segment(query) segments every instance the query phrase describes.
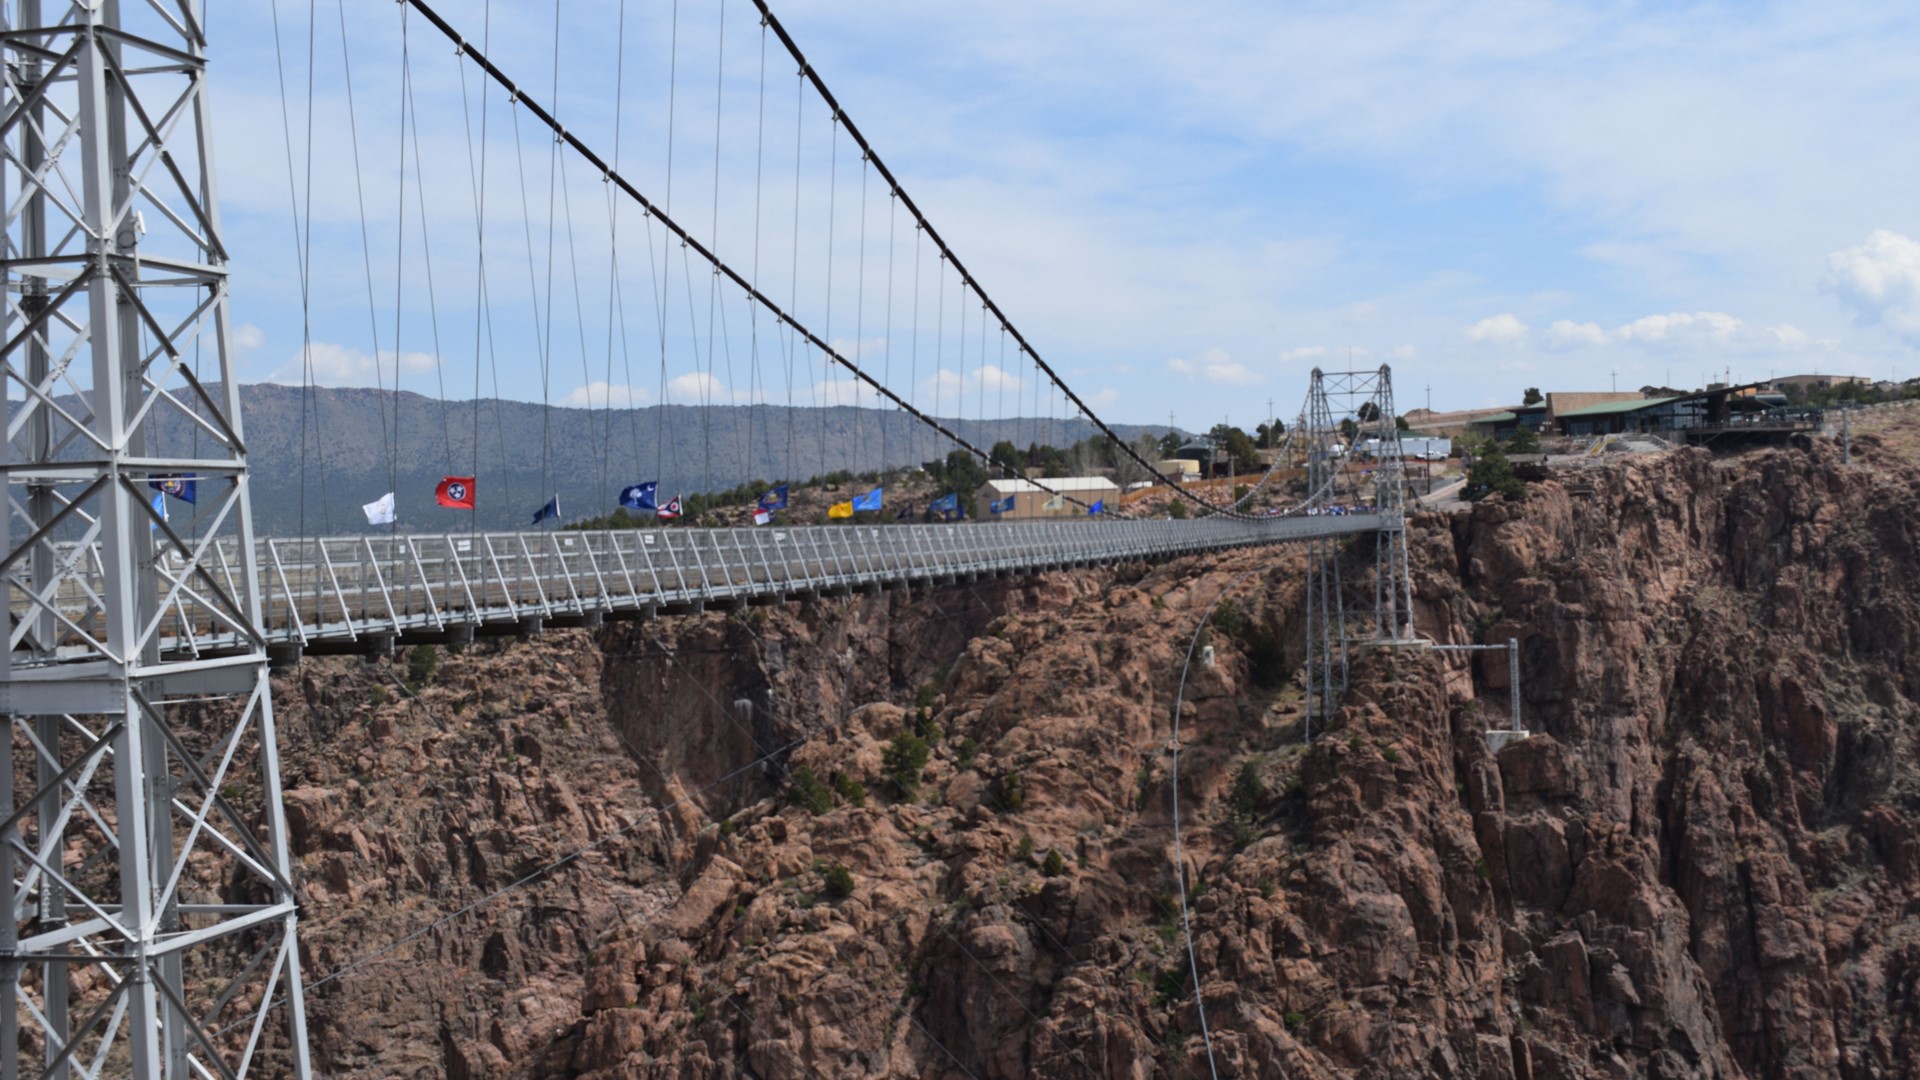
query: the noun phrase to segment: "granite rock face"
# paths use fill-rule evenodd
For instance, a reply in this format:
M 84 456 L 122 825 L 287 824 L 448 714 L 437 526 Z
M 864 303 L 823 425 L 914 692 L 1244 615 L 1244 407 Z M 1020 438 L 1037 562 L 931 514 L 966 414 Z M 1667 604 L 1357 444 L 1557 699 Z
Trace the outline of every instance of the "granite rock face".
M 1524 738 L 1494 755 L 1482 733 L 1509 723 L 1505 656 L 1380 649 L 1356 653 L 1352 687 L 1331 729 L 1301 741 L 1302 553 L 1286 549 L 613 626 L 450 654 L 409 694 L 402 662 L 314 661 L 276 687 L 302 887 L 308 978 L 344 971 L 309 994 L 319 1064 L 330 1077 L 1200 1076 L 1241 1077 L 1920 1077 L 1920 591 L 1920 474 L 1860 441 L 1851 468 L 1821 446 L 1718 459 L 1696 450 L 1609 464 L 1579 496 L 1543 482 L 1526 501 L 1416 519 L 1409 534 L 1420 633 L 1445 643 L 1519 639 Z

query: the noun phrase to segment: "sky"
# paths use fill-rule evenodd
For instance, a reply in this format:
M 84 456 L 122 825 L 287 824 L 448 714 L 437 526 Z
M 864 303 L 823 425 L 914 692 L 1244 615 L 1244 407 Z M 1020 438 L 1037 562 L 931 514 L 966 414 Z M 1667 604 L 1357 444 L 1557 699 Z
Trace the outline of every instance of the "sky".
M 1310 371 L 1393 366 L 1399 408 L 1471 408 L 1517 401 L 1523 389 L 1596 390 L 1818 372 L 1920 377 L 1920 65 L 1920 12 L 1884 3 L 1333 3 L 797 0 L 774 8 L 851 117 L 987 294 L 1102 417 L 1119 422 L 1244 425 L 1298 411 Z M 480 139 L 481 80 L 427 24 L 388 0 L 217 7 L 210 64 L 242 379 L 390 386 L 454 398 L 487 394 L 571 404 L 870 401 L 626 205 L 578 158 L 562 152 L 494 92 Z M 746 0 L 573 0 L 553 6 L 442 0 L 435 7 L 641 190 L 773 298 L 916 404 L 946 416 L 1064 410 L 913 231 L 774 41 L 762 67 L 760 27 Z M 312 236 L 304 290 L 300 235 Z

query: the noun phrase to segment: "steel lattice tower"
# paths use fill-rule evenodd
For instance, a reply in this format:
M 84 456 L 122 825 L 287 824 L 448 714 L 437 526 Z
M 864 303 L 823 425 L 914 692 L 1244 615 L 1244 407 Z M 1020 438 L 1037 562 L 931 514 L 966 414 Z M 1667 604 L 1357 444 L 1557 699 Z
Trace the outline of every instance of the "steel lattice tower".
M 212 160 L 203 0 L 17 0 L 0 7 L 0 194 L 5 308 L 0 339 L 7 507 L 0 524 L 11 645 L 0 679 L 8 737 L 0 742 L 0 881 L 10 913 L 0 931 L 0 1076 L 242 1077 L 272 1061 L 275 1072 L 309 1076 L 290 864 L 264 642 L 220 213 Z M 160 478 L 193 479 L 187 498 L 152 504 Z M 240 646 L 201 649 L 215 634 Z
M 1386 525 L 1372 535 L 1372 573 L 1365 573 L 1363 540 L 1322 536 L 1308 541 L 1306 645 L 1306 733 L 1310 739 L 1317 719 L 1324 729 L 1347 686 L 1351 644 L 1413 644 L 1411 588 L 1404 523 L 1405 497 L 1404 464 L 1394 410 L 1390 368 L 1384 365 L 1374 371 L 1324 373 L 1313 370 L 1304 422 L 1309 500 L 1320 513 L 1336 508 L 1382 516 Z M 1350 421 L 1351 440 L 1341 428 Z

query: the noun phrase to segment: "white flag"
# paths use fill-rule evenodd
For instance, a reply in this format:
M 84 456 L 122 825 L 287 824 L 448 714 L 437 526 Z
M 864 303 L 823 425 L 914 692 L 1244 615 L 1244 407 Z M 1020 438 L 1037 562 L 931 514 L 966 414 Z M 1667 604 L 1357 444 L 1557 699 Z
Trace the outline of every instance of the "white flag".
M 376 501 L 363 505 L 369 526 L 395 523 L 395 493 L 389 492 Z

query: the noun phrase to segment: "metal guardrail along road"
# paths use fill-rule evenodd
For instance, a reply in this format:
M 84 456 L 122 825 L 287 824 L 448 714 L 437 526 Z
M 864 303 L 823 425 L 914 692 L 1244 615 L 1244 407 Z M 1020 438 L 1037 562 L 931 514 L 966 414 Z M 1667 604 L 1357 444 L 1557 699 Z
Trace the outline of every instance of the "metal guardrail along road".
M 769 602 L 828 592 L 939 582 L 984 574 L 1031 572 L 1131 559 L 1164 557 L 1398 528 L 1398 522 L 1378 513 L 1241 520 L 1079 521 L 966 525 L 882 525 L 439 534 L 258 540 L 256 546 L 265 643 L 282 650 L 353 651 L 382 648 L 403 635 L 419 641 L 567 622 L 595 622 L 609 615 L 699 610 L 710 604 Z M 203 576 L 182 573 L 183 560 L 173 552 L 158 560 L 161 652 L 173 656 L 219 655 L 242 645 L 231 624 L 186 615 L 209 591 Z M 70 588 L 62 604 L 69 629 L 90 628 L 99 617 L 98 555 L 89 551 L 89 588 Z M 229 540 L 207 554 L 200 563 L 229 596 L 241 596 L 237 554 Z

